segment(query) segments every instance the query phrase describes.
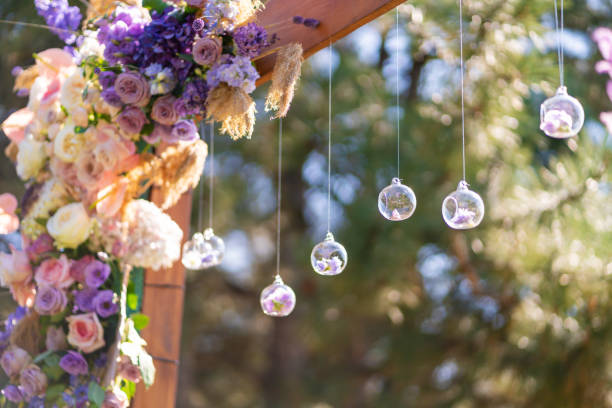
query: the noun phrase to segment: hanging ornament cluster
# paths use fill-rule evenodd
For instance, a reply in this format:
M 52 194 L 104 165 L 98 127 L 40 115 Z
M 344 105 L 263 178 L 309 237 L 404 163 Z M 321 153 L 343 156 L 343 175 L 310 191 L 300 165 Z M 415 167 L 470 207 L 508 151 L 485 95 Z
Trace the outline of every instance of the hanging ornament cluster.
M 563 139 L 575 136 L 579 133 L 583 126 L 584 122 L 584 110 L 580 102 L 575 98 L 569 95 L 566 87 L 564 84 L 564 49 L 562 40 L 564 29 L 564 0 L 561 0 L 561 7 L 559 11 L 557 5 L 557 0 L 554 0 L 555 27 L 556 35 L 560 85 L 555 95 L 545 100 L 542 104 L 540 110 L 540 129 L 548 136 L 552 138 Z

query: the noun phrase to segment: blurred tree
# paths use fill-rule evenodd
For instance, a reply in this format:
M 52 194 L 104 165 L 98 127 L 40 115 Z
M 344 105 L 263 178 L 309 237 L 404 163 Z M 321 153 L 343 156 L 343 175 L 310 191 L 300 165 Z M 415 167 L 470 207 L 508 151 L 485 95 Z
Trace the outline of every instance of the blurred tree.
M 461 172 L 458 73 L 458 8 L 455 0 L 414 0 L 401 7 L 400 42 L 395 41 L 394 15 L 380 18 L 339 43 L 334 53 L 332 193 L 333 231 L 349 252 L 349 267 L 340 277 L 321 278 L 309 269 L 309 251 L 325 234 L 327 179 L 327 54 L 324 50 L 305 65 L 299 91 L 285 124 L 281 258 L 284 280 L 295 288 L 299 304 L 291 317 L 281 320 L 264 317 L 258 306 L 259 291 L 273 280 L 274 268 L 276 134 L 278 123 L 267 121 L 259 91 L 259 119 L 253 140 L 234 142 L 217 135 L 215 229 L 224 234 L 228 248 L 225 264 L 219 270 L 191 274 L 187 286 L 179 406 L 188 407 L 530 407 L 612 407 L 612 230 L 610 144 L 596 116 L 611 105 L 605 94 L 605 79 L 592 69 L 598 53 L 589 38 L 590 30 L 611 20 L 612 6 L 598 0 L 566 2 L 566 79 L 570 92 L 583 101 L 588 119 L 580 137 L 565 141 L 550 140 L 539 131 L 539 105 L 558 85 L 552 2 L 541 0 L 465 0 L 466 85 L 468 180 L 484 198 L 488 214 L 479 229 L 463 233 L 448 230 L 439 214 L 443 197 L 456 188 Z M 5 57 L 0 62 L 2 117 L 24 103 L 9 96 L 11 66 L 31 63 L 31 53 L 56 43 L 52 35 L 33 29 L 0 26 Z M 417 194 L 419 206 L 410 221 L 388 223 L 377 213 L 376 196 L 396 172 L 394 114 L 401 114 L 401 175 Z M 11 0 L 0 3 L 0 16 L 37 22 L 29 2 Z M 0 161 L 0 189 L 18 191 L 16 176 L 7 161 Z M 395 51 L 400 47 L 401 109 L 394 109 Z M 196 205 L 206 212 L 208 201 Z

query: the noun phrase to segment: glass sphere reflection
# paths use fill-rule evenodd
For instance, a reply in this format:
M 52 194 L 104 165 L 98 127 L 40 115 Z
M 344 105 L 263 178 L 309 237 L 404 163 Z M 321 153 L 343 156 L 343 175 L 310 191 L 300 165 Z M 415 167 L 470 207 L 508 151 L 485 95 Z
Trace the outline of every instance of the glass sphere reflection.
M 568 138 L 576 135 L 581 129 L 584 123 L 584 109 L 578 100 L 567 93 L 567 88 L 563 86 L 559 88 L 554 96 L 545 100 L 542 104 L 540 110 L 540 120 L 541 118 L 540 129 L 548 136 L 554 138 Z
M 485 210 L 483 201 L 479 195 L 473 191 L 469 190 L 468 185 L 465 181 L 461 181 L 456 191 L 448 195 L 444 200 L 442 206 L 442 213 L 444 220 L 448 226 L 454 229 L 463 230 L 474 228 L 479 225 L 483 218 Z
M 204 233 L 197 233 L 193 235 L 192 239 L 186 242 L 183 246 L 182 259 L 182 263 L 187 269 L 194 270 L 199 270 L 209 268 L 220 264 L 224 256 L 225 246 L 223 240 L 215 235 L 212 229 L 208 228 Z
M 287 285 L 283 281 L 281 277 L 277 275 L 273 283 L 262 290 L 260 298 L 260 303 L 263 311 L 266 315 L 276 317 L 284 317 L 289 315 L 294 309 L 296 302 L 296 296 L 293 290 Z
M 202 264 L 202 255 L 204 252 L 204 238 L 201 233 L 197 233 L 193 235 L 192 239 L 185 242 L 183 246 L 182 257 L 182 263 L 185 268 L 192 270 L 198 270 L 203 269 Z
M 348 256 L 344 246 L 335 241 L 332 233 L 328 232 L 325 240 L 314 247 L 311 254 L 311 264 L 315 272 L 321 275 L 331 276 L 340 274 L 346 267 Z
M 416 196 L 411 188 L 402 184 L 399 178 L 393 178 L 391 185 L 387 186 L 380 192 L 378 200 L 378 208 L 380 213 L 387 219 L 393 221 L 401 221 L 410 217 L 414 212 L 416 208 Z

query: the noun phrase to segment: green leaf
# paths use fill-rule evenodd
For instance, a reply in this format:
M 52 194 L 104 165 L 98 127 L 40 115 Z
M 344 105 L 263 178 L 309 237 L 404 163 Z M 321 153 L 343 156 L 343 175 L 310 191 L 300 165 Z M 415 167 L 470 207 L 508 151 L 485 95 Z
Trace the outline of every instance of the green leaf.
M 150 320 L 149 317 L 143 314 L 138 313 L 136 314 L 131 315 L 131 319 L 133 320 L 135 329 L 137 330 L 141 330 L 148 326 Z
M 37 223 L 42 226 L 46 227 L 46 226 L 48 219 L 49 218 L 36 217 L 38 218 L 35 218 L 36 223 Z
M 178 55 L 180 58 L 190 62 L 195 62 L 195 61 L 192 55 L 188 54 L 179 53 Z
M 86 127 L 80 126 L 76 126 L 75 129 L 75 133 L 77 134 L 81 134 L 86 132 L 88 128 Z
M 136 384 L 132 382 L 124 379 L 122 382 L 121 389 L 127 396 L 130 401 L 133 396 L 134 396 L 136 389 Z
M 40 354 L 34 358 L 33 363 L 38 364 L 43 361 L 50 355 L 54 353 L 54 351 L 53 350 L 49 350 Z
M 103 388 L 98 384 L 93 381 L 89 383 L 88 390 L 88 397 L 89 401 L 101 407 L 105 397 L 105 392 Z
M 47 388 L 45 396 L 46 396 L 46 401 L 51 402 L 61 396 L 64 391 L 65 391 L 66 387 L 64 384 L 57 384 L 51 386 Z
M 142 5 L 146 8 L 150 10 L 154 10 L 159 12 L 163 12 L 166 7 L 168 7 L 168 4 L 162 0 L 143 0 Z
M 138 308 L 138 304 L 139 298 L 137 294 L 133 293 L 132 294 L 128 294 L 127 299 L 127 305 L 130 309 L 135 310 Z

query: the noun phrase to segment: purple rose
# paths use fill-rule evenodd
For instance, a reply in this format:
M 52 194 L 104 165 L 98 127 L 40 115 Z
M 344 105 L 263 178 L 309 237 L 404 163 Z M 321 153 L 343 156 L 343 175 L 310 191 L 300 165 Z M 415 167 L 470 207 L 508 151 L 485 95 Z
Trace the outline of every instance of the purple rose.
M 13 377 L 17 375 L 31 362 L 31 358 L 29 354 L 24 350 L 16 346 L 12 346 L 3 353 L 0 359 L 0 365 L 4 371 L 9 377 Z
M 113 71 L 104 71 L 99 74 L 99 81 L 101 86 L 105 89 L 112 87 L 113 87 L 116 80 L 117 76 Z
M 109 265 L 97 260 L 93 260 L 90 264 L 86 266 L 84 271 L 85 281 L 86 285 L 90 288 L 97 288 L 101 286 L 108 278 L 110 276 L 111 270 Z
M 94 288 L 86 288 L 82 290 L 74 292 L 75 302 L 76 309 L 86 313 L 94 311 L 95 307 L 93 302 L 98 293 L 98 290 Z
M 114 292 L 111 290 L 105 290 L 99 292 L 93 300 L 93 304 L 96 312 L 100 317 L 105 318 L 109 317 L 117 313 L 118 309 L 118 305 L 114 301 Z
M 171 132 L 170 137 L 167 141 L 170 143 L 174 143 L 180 141 L 194 141 L 200 137 L 196 125 L 190 120 L 179 120 L 173 127 Z
M 35 300 L 34 309 L 41 315 L 54 315 L 64 310 L 67 304 L 67 297 L 63 290 L 49 285 L 41 285 L 38 289 Z
M 222 53 L 222 42 L 219 38 L 215 37 L 207 37 L 198 39 L 194 44 L 192 52 L 195 62 L 201 65 L 206 66 L 212 66 L 220 57 Z
M 88 372 L 88 364 L 84 357 L 79 353 L 75 351 L 68 351 L 66 355 L 65 355 L 60 359 L 59 366 L 70 375 L 86 375 Z
M 28 256 L 32 262 L 37 263 L 42 260 L 42 255 L 46 254 L 54 250 L 53 239 L 49 234 L 45 233 L 41 235 L 26 248 L 26 252 Z
M 143 139 L 150 144 L 154 144 L 158 142 L 163 138 L 165 140 L 170 137 L 170 134 L 173 127 L 159 124 L 155 124 L 154 129 L 150 135 L 143 135 Z
M 31 364 L 21 371 L 20 380 L 20 384 L 23 392 L 26 397 L 31 397 L 43 394 L 45 392 L 47 385 L 47 376 L 43 373 L 39 367 L 33 364 Z
M 22 401 L 24 397 L 22 392 L 21 391 L 18 386 L 12 385 L 7 385 L 2 391 L 2 395 L 9 401 L 13 402 L 14 403 L 18 403 Z
M 61 327 L 49 326 L 47 330 L 46 338 L 45 343 L 47 350 L 58 351 L 66 349 L 67 347 L 66 335 Z
M 123 104 L 119 96 L 116 92 L 114 87 L 109 87 L 101 92 L 101 96 L 105 102 L 109 105 L 116 107 L 120 107 L 124 105 Z
M 128 134 L 139 134 L 144 126 L 148 121 L 144 113 L 140 108 L 136 107 L 128 107 L 122 111 L 120 115 L 116 119 L 122 131 Z
M 175 97 L 171 95 L 167 95 L 157 99 L 153 105 L 151 114 L 151 118 L 157 122 L 163 125 L 171 125 L 175 124 L 178 119 L 178 116 L 174 108 L 174 104 L 176 101 Z
M 85 268 L 96 259 L 91 255 L 86 255 L 79 260 L 72 262 L 70 269 L 70 274 L 73 279 L 81 283 L 85 283 Z
M 123 103 L 143 107 L 147 105 L 150 99 L 150 87 L 145 77 L 139 73 L 134 71 L 129 71 L 119 75 L 115 81 L 114 86 L 115 91 Z
M 189 5 L 193 7 L 202 8 L 206 5 L 207 0 L 186 0 L 186 3 Z

